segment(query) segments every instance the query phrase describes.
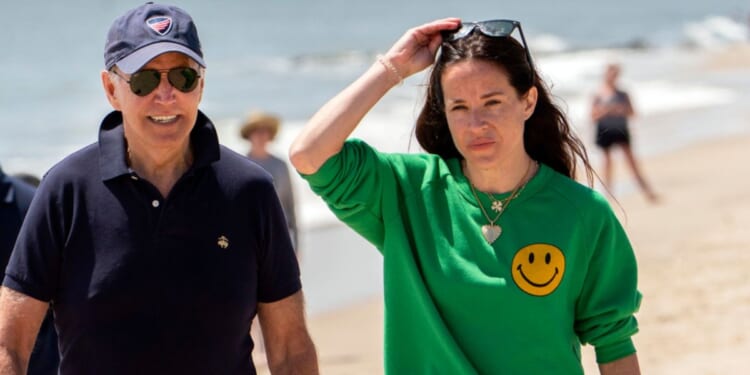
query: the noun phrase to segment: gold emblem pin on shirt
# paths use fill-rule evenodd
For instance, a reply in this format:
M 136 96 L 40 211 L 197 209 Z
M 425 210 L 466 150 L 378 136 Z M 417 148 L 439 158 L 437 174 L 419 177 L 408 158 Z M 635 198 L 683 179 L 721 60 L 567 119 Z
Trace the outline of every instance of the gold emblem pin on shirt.
M 218 237 L 217 244 L 220 248 L 224 249 L 227 249 L 229 245 L 229 242 L 227 237 L 223 235 L 222 234 L 219 238 Z

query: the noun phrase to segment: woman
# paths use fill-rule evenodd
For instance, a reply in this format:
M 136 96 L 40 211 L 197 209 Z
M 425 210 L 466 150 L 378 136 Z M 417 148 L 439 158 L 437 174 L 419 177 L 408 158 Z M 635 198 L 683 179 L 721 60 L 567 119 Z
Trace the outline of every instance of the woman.
M 620 147 L 625 155 L 627 163 L 642 191 L 650 202 L 654 203 L 658 201 L 658 197 L 646 181 L 641 172 L 631 146 L 630 134 L 628 126 L 628 119 L 633 117 L 635 113 L 629 96 L 626 92 L 619 88 L 617 83 L 621 68 L 615 64 L 609 64 L 606 69 L 602 85 L 594 97 L 591 109 L 591 117 L 596 126 L 596 145 L 604 152 L 604 182 L 608 189 L 612 187 L 613 166 L 611 151 L 614 147 Z
M 449 17 L 411 29 L 361 77 L 320 109 L 290 147 L 291 162 L 339 218 L 375 245 L 384 256 L 385 307 L 385 365 L 387 373 L 497 374 L 581 374 L 580 342 L 594 344 L 602 374 L 640 372 L 630 336 L 638 330 L 633 314 L 641 300 L 636 288 L 636 263 L 630 244 L 604 198 L 573 180 L 577 160 L 591 173 L 581 142 L 572 135 L 563 114 L 555 107 L 525 48 L 509 35 L 519 24 L 513 20 L 461 24 L 461 20 Z M 346 140 L 363 117 L 392 86 L 433 63 L 426 102 L 417 122 L 416 136 L 428 154 L 384 154 L 360 140 Z

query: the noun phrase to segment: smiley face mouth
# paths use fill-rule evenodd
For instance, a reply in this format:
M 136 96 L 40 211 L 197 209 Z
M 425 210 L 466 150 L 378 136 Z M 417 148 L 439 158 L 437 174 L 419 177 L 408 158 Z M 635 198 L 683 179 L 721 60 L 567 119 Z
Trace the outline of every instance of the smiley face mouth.
M 555 267 L 555 271 L 551 278 L 546 282 L 544 283 L 536 283 L 530 280 L 524 273 L 522 269 L 522 265 L 520 263 L 517 268 L 521 276 L 526 282 L 535 287 L 540 288 L 548 286 L 551 282 L 555 279 L 559 272 L 558 267 Z

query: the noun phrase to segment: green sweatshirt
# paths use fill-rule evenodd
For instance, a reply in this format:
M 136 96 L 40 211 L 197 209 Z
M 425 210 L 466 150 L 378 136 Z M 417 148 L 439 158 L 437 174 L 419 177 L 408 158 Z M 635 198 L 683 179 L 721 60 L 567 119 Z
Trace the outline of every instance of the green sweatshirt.
M 483 236 L 480 228 L 487 223 L 457 159 L 446 160 L 431 154 L 383 154 L 359 140 L 348 140 L 340 153 L 330 158 L 315 174 L 303 176 L 339 218 L 373 244 L 384 255 L 385 329 L 385 367 L 388 374 L 583 374 L 580 358 L 580 343 L 594 344 L 598 362 L 606 363 L 636 352 L 630 337 L 638 330 L 634 314 L 642 299 L 636 287 L 636 260 L 626 235 L 603 196 L 543 165 L 517 198 L 511 201 L 498 222 L 503 234 L 490 246 Z M 492 216 L 490 197 L 479 192 L 479 198 Z

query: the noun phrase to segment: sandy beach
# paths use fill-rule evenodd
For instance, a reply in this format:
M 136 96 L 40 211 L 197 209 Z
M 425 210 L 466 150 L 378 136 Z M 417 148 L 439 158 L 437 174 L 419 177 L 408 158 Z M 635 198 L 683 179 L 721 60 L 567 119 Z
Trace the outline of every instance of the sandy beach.
M 643 374 L 663 374 L 698 375 L 747 373 L 750 363 L 750 247 L 750 168 L 750 134 L 745 130 L 732 135 L 695 141 L 668 151 L 640 158 L 642 170 L 662 199 L 657 205 L 651 204 L 634 189 L 633 180 L 620 155 L 616 154 L 616 192 L 623 192 L 612 205 L 629 235 L 639 261 L 639 288 L 643 294 L 642 306 L 636 316 L 640 323 L 640 332 L 634 337 Z M 310 330 L 317 347 L 322 374 L 383 374 L 383 312 L 382 295 L 376 294 L 369 299 L 331 311 L 312 314 L 309 318 Z M 731 78 L 741 97 L 734 105 L 640 119 L 635 133 L 636 151 L 639 137 L 650 137 L 669 142 L 681 125 L 697 122 L 701 126 L 713 126 L 712 121 L 733 122 L 741 129 L 749 129 L 750 110 L 743 103 L 748 94 L 745 84 L 750 76 L 750 47 L 742 46 L 706 59 L 705 64 L 696 68 L 697 73 Z M 592 347 L 583 348 L 585 374 L 598 374 Z M 673 133 L 648 133 L 648 124 L 668 122 Z M 256 353 L 259 373 L 267 373 L 262 356 Z M 346 284 L 347 278 L 330 282 Z M 596 150 L 589 146 L 589 153 L 596 154 Z M 348 234 L 348 228 L 338 228 Z

